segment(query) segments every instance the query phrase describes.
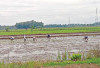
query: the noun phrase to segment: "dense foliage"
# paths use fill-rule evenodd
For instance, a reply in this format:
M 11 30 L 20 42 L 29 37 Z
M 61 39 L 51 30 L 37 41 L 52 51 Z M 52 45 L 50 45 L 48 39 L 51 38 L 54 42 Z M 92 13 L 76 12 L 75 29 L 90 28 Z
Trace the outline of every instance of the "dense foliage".
M 43 27 L 43 23 L 41 22 L 37 22 L 33 20 L 31 21 L 24 22 L 16 23 L 15 27 L 18 29 L 23 29 L 34 28 L 32 27 L 37 28 L 38 27 L 39 28 Z
M 72 54 L 71 59 L 72 60 L 74 61 L 81 60 L 81 54 Z

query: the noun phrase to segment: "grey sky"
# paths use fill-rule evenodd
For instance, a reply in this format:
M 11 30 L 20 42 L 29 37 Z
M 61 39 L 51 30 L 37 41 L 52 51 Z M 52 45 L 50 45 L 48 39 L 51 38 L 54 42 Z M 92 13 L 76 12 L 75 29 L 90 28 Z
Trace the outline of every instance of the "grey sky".
M 0 25 L 14 25 L 16 23 L 20 22 L 33 20 L 37 21 L 41 21 L 45 23 L 46 24 L 68 24 L 69 18 L 70 16 L 71 23 L 91 23 L 95 22 L 96 10 L 97 7 L 98 9 L 98 17 L 100 14 L 100 7 L 99 9 L 100 4 L 100 0 L 0 0 Z

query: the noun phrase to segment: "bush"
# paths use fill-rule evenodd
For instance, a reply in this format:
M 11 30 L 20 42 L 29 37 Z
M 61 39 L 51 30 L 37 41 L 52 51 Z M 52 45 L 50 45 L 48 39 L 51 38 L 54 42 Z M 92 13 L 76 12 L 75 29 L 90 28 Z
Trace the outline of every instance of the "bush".
M 74 61 L 81 60 L 81 54 L 72 54 L 71 59 L 72 60 Z
M 98 50 L 94 50 L 96 49 L 92 50 L 89 50 L 86 56 L 87 59 L 96 58 L 100 57 L 100 51 Z

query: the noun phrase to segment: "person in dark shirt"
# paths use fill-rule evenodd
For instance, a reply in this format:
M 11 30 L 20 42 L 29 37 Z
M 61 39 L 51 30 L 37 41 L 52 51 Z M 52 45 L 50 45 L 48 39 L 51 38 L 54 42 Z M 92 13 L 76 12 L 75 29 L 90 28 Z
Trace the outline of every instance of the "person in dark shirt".
M 50 41 L 50 37 L 52 36 L 48 35 L 47 34 L 48 41 Z
M 88 40 L 88 36 L 85 36 L 84 38 L 87 43 Z
M 47 38 L 50 38 L 52 36 L 48 35 L 47 34 Z

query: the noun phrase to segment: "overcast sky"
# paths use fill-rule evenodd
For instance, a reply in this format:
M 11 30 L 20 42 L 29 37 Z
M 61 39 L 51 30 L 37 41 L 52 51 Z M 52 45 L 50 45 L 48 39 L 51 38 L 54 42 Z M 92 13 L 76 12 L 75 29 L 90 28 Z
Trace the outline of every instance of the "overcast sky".
M 14 25 L 16 23 L 20 22 L 33 20 L 37 21 L 41 21 L 45 23 L 43 24 L 69 24 L 69 16 L 70 18 L 71 24 L 76 23 L 91 23 L 95 22 L 96 12 L 96 8 L 98 8 L 98 17 L 100 14 L 100 7 L 99 9 L 100 4 L 100 0 L 0 0 L 0 25 Z

